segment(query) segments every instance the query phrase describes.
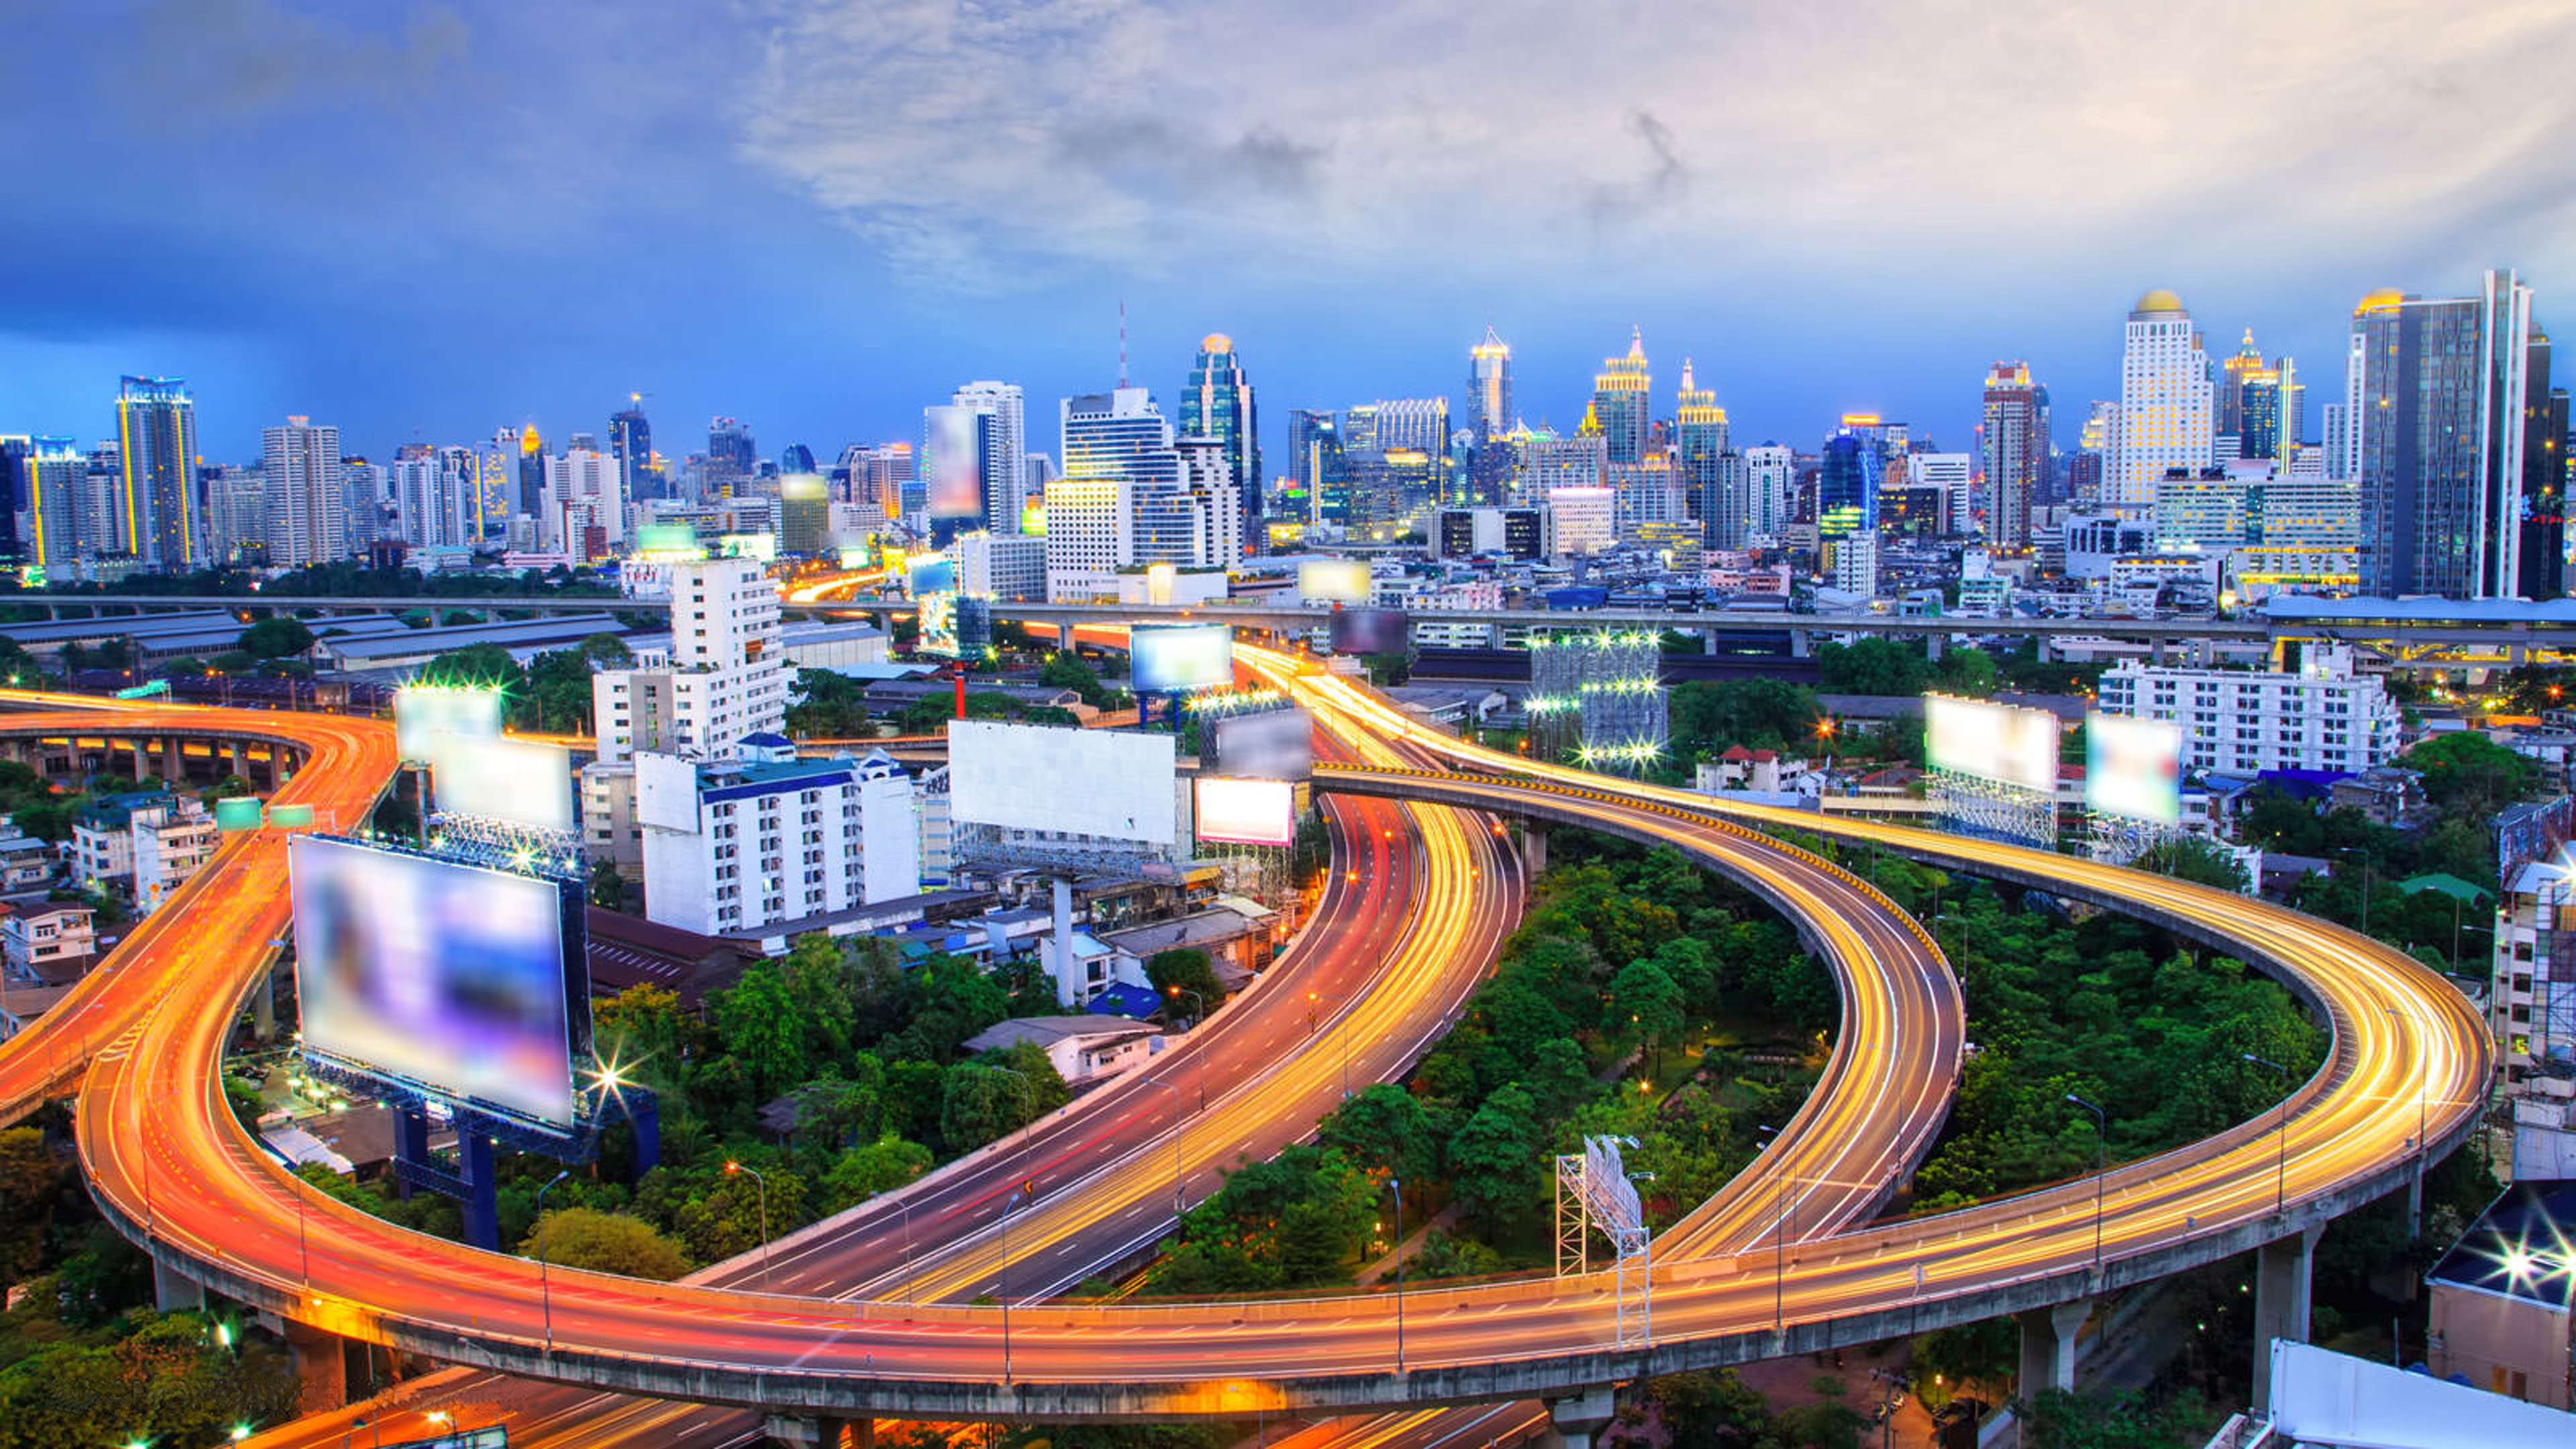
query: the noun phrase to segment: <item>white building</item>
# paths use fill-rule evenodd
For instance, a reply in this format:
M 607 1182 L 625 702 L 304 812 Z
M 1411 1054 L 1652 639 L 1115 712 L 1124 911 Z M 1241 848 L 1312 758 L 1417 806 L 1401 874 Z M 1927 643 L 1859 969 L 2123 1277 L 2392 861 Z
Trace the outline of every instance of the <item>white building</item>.
M 1879 578 L 1877 538 L 1868 534 L 1854 534 L 1830 540 L 1833 587 L 1864 598 L 1874 597 L 1878 591 Z
M 1610 552 L 1617 544 L 1617 490 L 1606 486 L 1558 486 L 1547 490 L 1551 542 L 1557 556 L 1584 555 Z
M 481 488 L 481 463 L 473 449 L 447 445 L 398 457 L 390 466 L 398 536 L 413 548 L 470 546 L 480 538 L 479 500 Z
M 2492 973 L 2488 1002 L 2503 1089 L 2514 1116 L 2513 1177 L 2560 1178 L 2576 1176 L 2576 956 L 2558 922 L 2576 906 L 2576 871 L 2555 859 L 2526 862 L 2513 872 L 2494 917 Z
M 956 566 L 959 592 L 1008 602 L 1041 601 L 1046 597 L 1046 541 L 1043 537 L 986 531 L 958 534 L 948 550 Z
M 1972 510 L 1976 459 L 1968 453 L 1912 453 L 1906 456 L 1910 484 L 1917 489 L 1937 489 L 1940 497 L 1939 518 L 1940 531 L 1946 533 L 1966 532 L 1965 522 Z M 2025 503 L 2017 509 L 2021 532 L 2027 534 L 2027 507 Z M 1995 524 L 1988 522 L 1989 537 L 1995 536 Z
M 59 902 L 37 902 L 19 907 L 0 906 L 0 961 L 15 976 L 56 982 L 81 973 L 96 954 L 94 911 L 90 906 Z
M 704 758 L 746 735 L 783 730 L 787 682 L 781 639 L 779 591 L 756 560 L 717 559 L 681 562 L 671 565 L 672 638 L 668 668 L 600 671 L 594 678 L 594 723 L 599 761 L 612 764 L 647 750 Z
M 1744 450 L 1746 506 L 1742 547 L 1775 547 L 1794 515 L 1796 464 L 1793 450 L 1785 445 L 1766 443 Z
M 290 416 L 285 425 L 267 427 L 263 433 L 264 529 L 269 563 L 281 566 L 305 566 L 346 556 L 347 536 L 338 428 L 312 425 L 306 416 Z
M 539 537 L 542 546 L 583 560 L 619 551 L 626 537 L 626 503 L 619 462 L 613 455 L 577 447 L 547 459 Z M 603 550 L 594 556 L 586 542 L 589 528 L 601 529 Z
M 706 762 L 653 752 L 635 756 L 635 788 L 647 917 L 659 923 L 711 936 L 766 935 L 775 927 L 833 930 L 832 918 L 863 906 L 920 892 L 920 841 L 911 781 L 903 768 L 880 751 L 861 759 L 799 760 L 784 736 L 757 733 L 741 741 L 734 757 Z
M 73 825 L 74 876 L 84 887 L 101 890 L 112 883 L 127 889 L 141 912 L 148 914 L 211 859 L 220 843 L 220 833 L 203 804 L 192 796 L 144 793 L 105 798 L 82 812 Z
M 979 454 L 976 463 L 986 528 L 997 534 L 1017 534 L 1021 525 L 1021 510 L 1026 494 L 1025 402 L 1020 385 L 980 379 L 964 385 L 953 394 L 952 404 L 988 421 L 977 428 Z
M 1128 1018 L 1102 1014 L 1075 1015 L 1005 1019 L 970 1038 L 962 1045 L 966 1052 L 980 1052 L 1003 1049 L 1024 1043 L 1038 1045 L 1067 1084 L 1081 1085 L 1144 1065 L 1152 1054 L 1152 1040 L 1161 1029 Z
M 2311 648 L 2309 666 L 2295 673 L 2148 666 L 2132 660 L 2113 665 L 2099 681 L 2099 705 L 2105 713 L 2179 722 L 2184 734 L 2184 766 L 2193 769 L 2239 774 L 2291 768 L 2355 774 L 2388 762 L 2399 750 L 2399 714 L 2379 679 L 2355 674 L 2349 649 Z
M 1246 522 L 1223 442 L 1210 437 L 1173 442 L 1170 427 L 1144 388 L 1119 388 L 1115 392 L 1065 399 L 1062 408 L 1065 473 L 1046 484 L 1046 596 L 1053 601 L 1083 601 L 1115 595 L 1120 571 L 1157 561 L 1187 567 L 1223 567 L 1242 557 Z
M 2210 362 L 2187 310 L 2174 292 L 2159 287 L 2142 295 L 2127 320 L 2116 436 L 2105 457 L 2105 499 L 2125 517 L 2142 518 L 2161 510 L 2160 487 L 2171 469 L 2199 470 L 2212 463 L 2215 393 Z

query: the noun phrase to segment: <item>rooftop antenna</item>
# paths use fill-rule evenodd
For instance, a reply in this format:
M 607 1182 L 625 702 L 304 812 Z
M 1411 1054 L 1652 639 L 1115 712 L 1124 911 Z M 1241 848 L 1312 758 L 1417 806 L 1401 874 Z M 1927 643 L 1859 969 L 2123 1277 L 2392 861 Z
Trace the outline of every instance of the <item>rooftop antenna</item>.
M 1118 309 L 1119 363 L 1118 376 L 1118 387 L 1123 390 L 1129 386 L 1128 373 L 1126 319 L 1123 297 L 1119 300 Z

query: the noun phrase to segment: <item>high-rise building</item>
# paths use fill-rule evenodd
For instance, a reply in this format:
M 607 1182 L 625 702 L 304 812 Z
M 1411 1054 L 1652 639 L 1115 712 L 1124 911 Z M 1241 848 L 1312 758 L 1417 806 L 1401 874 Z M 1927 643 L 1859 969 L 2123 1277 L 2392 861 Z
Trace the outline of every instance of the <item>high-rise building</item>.
M 40 436 L 29 439 L 23 496 L 27 515 L 26 554 L 28 562 L 53 568 L 69 565 L 81 557 L 87 545 L 80 530 L 85 510 L 87 460 L 72 438 Z
M 122 377 L 117 410 L 121 486 L 116 504 L 119 545 L 147 564 L 173 572 L 205 563 L 195 484 L 197 444 L 193 403 L 182 378 Z
M 1624 356 L 1605 359 L 1602 372 L 1597 373 L 1590 407 L 1603 435 L 1606 461 L 1613 466 L 1637 464 L 1647 452 L 1652 428 L 1649 365 L 1643 349 L 1641 329 L 1632 327 L 1631 345 Z
M 1984 490 L 1981 502 L 1985 536 L 1997 547 L 2020 550 L 2031 543 L 2031 508 L 2040 490 L 2050 455 L 2050 412 L 2047 389 L 2034 381 L 2026 361 L 1998 361 L 1991 367 L 1984 385 L 1979 443 Z
M 15 565 L 42 561 L 40 554 L 32 559 L 19 521 L 29 516 L 29 501 L 35 497 L 32 441 L 28 436 L 0 436 L 0 564 Z
M 847 481 L 846 502 L 873 508 L 889 519 L 898 518 L 905 512 L 904 494 L 914 484 L 916 452 L 909 440 L 875 445 L 852 445 L 844 451 L 838 471 L 846 470 Z
M 1879 527 L 1878 494 L 1885 464 L 1878 447 L 1848 424 L 1825 442 L 1821 455 L 1816 518 L 1820 538 L 1828 539 L 1860 535 L 1874 538 Z
M 2353 314 L 2355 376 L 2347 379 L 2346 398 L 2357 401 L 2362 517 L 2362 590 L 2372 595 L 2434 594 L 2456 599 L 2510 595 L 2519 588 L 2532 291 L 2509 270 L 2488 271 L 2476 296 L 2433 301 L 2382 290 L 2364 298 Z
M 1964 531 L 1964 520 L 1969 512 L 1978 463 L 1970 454 L 1920 451 L 1908 453 L 1904 459 L 1906 491 L 1914 496 L 1907 501 L 1911 516 L 1902 527 L 1883 503 L 1882 522 L 1890 532 L 1915 531 L 1937 536 Z M 1895 475 L 1892 468 L 1885 481 L 1888 488 L 1894 487 Z
M 610 449 L 618 461 L 626 495 L 630 500 L 666 497 L 664 474 L 652 451 L 650 424 L 640 406 L 641 393 L 630 393 L 629 405 L 610 417 Z
M 1172 443 L 1169 424 L 1144 388 L 1121 387 L 1109 393 L 1075 396 L 1060 404 L 1062 474 L 1046 492 L 1048 597 L 1053 601 L 1087 599 L 1115 592 L 1115 572 L 1137 563 L 1135 526 L 1138 495 L 1182 492 L 1181 460 Z
M 1349 507 L 1340 419 L 1330 410 L 1296 409 L 1289 413 L 1291 457 L 1289 483 L 1292 496 L 1302 499 L 1307 524 L 1347 524 Z
M 1677 480 L 1682 490 L 1689 517 L 1700 524 L 1703 542 L 1714 542 L 1721 532 L 1723 460 L 1730 456 L 1728 414 L 1716 401 L 1714 390 L 1697 388 L 1691 359 L 1684 358 L 1675 419 L 1673 455 Z
M 2213 434 L 2243 436 L 2247 430 L 2244 408 L 2247 381 L 2253 376 L 2270 370 L 2248 327 L 2244 332 L 2239 351 L 2221 362 L 2221 374 L 2213 400 Z
M 504 513 L 533 518 L 541 517 L 548 469 L 544 442 L 532 421 L 518 433 L 515 494 Z
M 1449 445 L 1449 411 L 1446 397 L 1379 399 L 1371 408 L 1350 410 L 1355 415 L 1365 412 L 1373 422 L 1363 442 L 1356 427 L 1348 440 L 1349 446 L 1385 452 L 1410 450 L 1432 455 L 1444 455 Z
M 983 526 L 995 533 L 1015 533 L 1020 530 L 1025 491 L 1025 412 L 1023 390 L 1017 385 L 988 379 L 968 383 L 953 394 L 953 406 L 966 409 L 976 420 L 972 433 L 975 451 L 972 459 Z
M 2552 386 L 2551 346 L 2543 329 L 2533 324 L 2526 356 L 2522 494 L 2518 594 L 2538 601 L 2565 594 L 2566 564 L 2565 510 L 2569 479 L 2566 449 L 2570 425 L 2569 390 Z
M 704 760 L 721 754 L 748 735 L 783 731 L 786 705 L 786 675 L 780 643 L 780 590 L 756 560 L 729 558 L 671 564 L 672 643 L 667 668 L 600 671 L 592 677 L 597 754 L 601 764 L 614 764 L 647 750 Z
M 548 460 L 539 535 L 544 545 L 570 554 L 583 562 L 618 550 L 626 538 L 622 471 L 617 460 L 607 454 L 574 447 Z
M 1796 515 L 1797 463 L 1793 448 L 1768 441 L 1745 450 L 1745 531 L 1738 547 L 1777 547 L 1784 532 Z
M 2149 518 L 2157 507 L 2157 485 L 2175 469 L 2197 471 L 2213 463 L 2215 389 L 2203 342 L 2177 294 L 2159 287 L 2141 295 L 2126 324 L 2118 426 L 2106 458 L 2107 502 L 2124 517 Z
M 399 538 L 413 548 L 471 547 L 479 537 L 480 461 L 472 448 L 451 445 L 435 447 L 408 446 L 401 450 L 391 467 Z
M 779 484 L 781 526 L 779 545 L 783 552 L 803 557 L 819 557 L 831 542 L 829 490 L 825 479 L 818 473 L 809 471 L 783 474 Z
M 338 428 L 313 425 L 305 416 L 290 416 L 284 425 L 267 427 L 263 434 L 266 553 L 272 566 L 303 567 L 345 557 L 347 540 Z
M 1514 409 L 1511 350 L 1490 324 L 1482 341 L 1471 347 L 1465 424 L 1472 432 L 1479 449 L 1509 433 L 1517 420 Z
M 1263 481 L 1254 392 L 1229 336 L 1213 332 L 1203 338 L 1180 403 L 1177 433 L 1184 438 L 1210 437 L 1220 441 L 1225 460 L 1239 495 L 1245 545 L 1257 552 L 1262 537 Z
M 702 475 L 703 483 L 708 498 L 731 498 L 758 473 L 759 455 L 749 426 L 734 418 L 720 415 L 710 421 L 706 462 Z

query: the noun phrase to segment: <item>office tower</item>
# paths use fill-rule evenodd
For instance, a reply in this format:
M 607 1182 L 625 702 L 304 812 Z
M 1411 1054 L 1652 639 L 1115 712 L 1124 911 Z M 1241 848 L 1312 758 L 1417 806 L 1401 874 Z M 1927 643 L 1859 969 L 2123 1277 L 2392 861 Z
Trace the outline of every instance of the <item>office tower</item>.
M 735 418 L 720 416 L 710 421 L 705 469 L 701 475 L 707 498 L 730 498 L 743 489 L 758 472 L 759 457 L 750 429 Z
M 2526 353 L 2522 453 L 2522 485 L 2518 594 L 2536 601 L 2565 594 L 2565 506 L 2567 475 L 2565 448 L 2570 423 L 2568 390 L 2552 386 L 2551 343 L 2537 323 L 2531 325 Z
M 905 513 L 904 492 L 914 483 L 916 450 L 909 441 L 897 441 L 878 445 L 852 445 L 844 450 L 839 471 L 846 470 L 848 502 L 873 508 L 890 520 Z
M 0 564 L 22 565 L 30 561 L 26 538 L 21 535 L 21 519 L 28 515 L 30 501 L 35 495 L 33 484 L 33 442 L 28 436 L 0 436 Z
M 303 567 L 345 557 L 347 541 L 338 428 L 312 425 L 306 416 L 290 416 L 284 424 L 263 429 L 263 468 L 266 499 L 265 535 L 268 561 L 275 566 Z
M 1481 448 L 1508 433 L 1515 425 L 1511 349 L 1489 324 L 1483 340 L 1471 348 L 1465 424 L 1473 434 L 1476 445 Z
M 722 754 L 748 735 L 783 731 L 786 703 L 786 671 L 780 641 L 780 589 L 756 560 L 727 558 L 671 564 L 672 643 L 666 668 L 600 671 L 592 677 L 597 757 L 602 764 L 615 764 L 642 750 L 702 759 Z
M 1604 439 L 1606 461 L 1613 466 L 1636 464 L 1647 452 L 1651 428 L 1650 376 L 1640 329 L 1632 327 L 1631 345 L 1625 356 L 1608 358 L 1596 378 L 1590 412 L 1597 421 Z
M 2323 408 L 2322 439 L 2323 476 L 2352 482 L 2357 472 L 2350 408 L 2344 402 L 2333 402 Z
M 2196 471 L 2212 464 L 2215 390 L 2201 340 L 2177 294 L 2160 287 L 2142 295 L 2126 322 L 2119 421 L 2106 457 L 2107 502 L 2124 517 L 2148 518 L 2157 506 L 2157 485 L 2175 468 Z
M 1940 536 L 1964 531 L 1976 477 L 1976 459 L 1970 454 L 1920 451 L 1907 454 L 1904 460 L 1907 516 L 1899 520 L 1885 500 L 1893 492 L 1896 475 L 1891 467 L 1882 499 L 1882 520 L 1888 531 Z
M 1203 338 L 1180 403 L 1178 433 L 1185 438 L 1206 437 L 1218 439 L 1240 495 L 1244 542 L 1251 551 L 1260 550 L 1263 509 L 1263 482 L 1254 392 L 1229 336 L 1213 332 Z
M 664 475 L 653 454 L 649 421 L 640 406 L 641 393 L 630 393 L 629 406 L 610 417 L 610 449 L 619 462 L 626 496 L 632 499 L 658 498 L 666 495 Z
M 377 538 L 391 534 L 384 504 L 387 497 L 387 470 L 363 458 L 343 455 L 341 470 L 345 551 L 350 555 L 363 557 Z
M 1019 385 L 979 379 L 956 390 L 951 404 L 973 414 L 975 493 L 984 527 L 1001 534 L 1018 532 L 1025 494 L 1025 462 L 1026 444 L 1024 395 Z M 934 518 L 942 516 L 934 506 Z
M 578 562 L 587 562 L 619 552 L 626 538 L 622 471 L 616 459 L 600 451 L 574 448 L 547 461 L 547 477 L 538 535 L 544 547 L 571 555 Z
M 473 449 L 450 445 L 433 448 L 405 447 L 391 467 L 398 529 L 402 541 L 413 548 L 471 547 L 480 535 L 477 505 L 481 490 L 479 464 Z
M 1350 513 L 1340 419 L 1330 410 L 1295 409 L 1289 415 L 1291 458 L 1290 488 L 1293 494 L 1302 496 L 1307 524 L 1346 524 Z
M 779 545 L 782 552 L 803 557 L 816 557 L 825 552 L 831 542 L 829 487 L 819 473 L 807 471 L 782 474 L 779 485 L 781 523 Z
M 1370 448 L 1380 452 L 1416 451 L 1435 456 L 1445 455 L 1449 444 L 1448 400 L 1444 397 L 1381 399 L 1370 408 L 1350 410 L 1355 414 L 1366 413 L 1373 423 L 1363 444 L 1355 428 L 1349 442 L 1352 446 Z
M 1544 428 L 1529 435 L 1522 471 L 1522 490 L 1526 495 L 1543 499 L 1561 489 L 1607 487 L 1606 442 L 1597 427 L 1581 429 L 1572 437 L 1561 437 Z
M 801 443 L 792 443 L 782 450 L 777 463 L 778 472 L 782 477 L 816 473 L 815 456 L 809 446 Z
M 80 530 L 88 467 L 86 459 L 72 438 L 39 436 L 28 439 L 23 497 L 27 514 L 26 557 L 30 564 L 50 566 L 69 565 L 81 557 L 85 546 Z
M 1879 525 L 1878 494 L 1885 464 L 1879 450 L 1867 436 L 1848 425 L 1827 440 L 1821 454 L 1816 519 L 1820 538 L 1829 539 L 1861 535 L 1875 538 Z
M 2223 361 L 2213 403 L 2213 434 L 2242 436 L 2247 430 L 2244 407 L 2248 380 L 2258 374 L 2271 371 L 2248 329 L 2244 332 L 2238 352 Z
M 1181 487 L 1169 493 L 1139 488 L 1132 496 L 1135 563 L 1165 562 L 1194 567 L 1232 567 L 1245 557 L 1246 521 L 1240 484 L 1234 473 L 1237 452 L 1228 438 L 1202 435 L 1178 439 L 1174 447 L 1181 465 Z
M 197 445 L 193 404 L 182 378 L 122 377 L 117 407 L 121 487 L 116 502 L 119 538 L 124 548 L 146 564 L 171 572 L 200 566 L 204 562 L 194 480 Z
M 217 466 L 200 470 L 206 554 L 211 563 L 262 566 L 272 561 L 274 550 L 285 544 L 275 521 L 268 471 L 265 466 Z
M 1793 449 L 1770 441 L 1744 450 L 1745 490 L 1744 534 L 1737 547 L 1776 547 L 1783 531 L 1794 518 L 1796 485 L 1796 461 Z
M 2016 360 L 1995 362 L 1986 377 L 1983 394 L 1979 465 L 1983 474 L 1982 522 L 1987 539 L 1997 547 L 2016 550 L 2029 547 L 2031 508 L 2040 491 L 2050 455 L 2050 417 L 2047 390 L 2033 380 L 2028 363 Z
M 1682 370 L 1675 422 L 1674 465 L 1689 516 L 1700 524 L 1703 542 L 1713 542 L 1720 531 L 1718 525 L 1721 509 L 1721 461 L 1729 455 L 1729 426 L 1727 412 L 1716 403 L 1714 390 L 1697 388 L 1691 360 L 1686 357 Z
M 2497 597 L 2518 589 L 2532 293 L 2509 269 L 2487 272 L 2476 296 L 2432 301 L 2383 290 L 2363 298 L 2352 319 L 2356 376 L 2347 379 L 2347 399 L 2357 399 L 2362 509 L 2362 592 L 2373 595 L 2434 594 L 2452 598 Z
M 1144 388 L 1121 387 L 1111 392 L 1071 397 L 1060 403 L 1060 449 L 1064 472 L 1046 492 L 1048 597 L 1052 600 L 1086 599 L 1113 592 L 1115 572 L 1136 562 L 1134 522 L 1138 494 L 1169 494 L 1182 490 L 1181 461 L 1173 447 L 1168 423 Z
M 2086 419 L 2079 432 L 2077 453 L 2069 462 L 2068 494 L 2075 502 L 2105 502 L 2105 491 L 2109 485 L 2111 456 L 2116 450 L 2119 433 L 2119 407 L 2116 402 L 2096 400 L 2091 403 Z

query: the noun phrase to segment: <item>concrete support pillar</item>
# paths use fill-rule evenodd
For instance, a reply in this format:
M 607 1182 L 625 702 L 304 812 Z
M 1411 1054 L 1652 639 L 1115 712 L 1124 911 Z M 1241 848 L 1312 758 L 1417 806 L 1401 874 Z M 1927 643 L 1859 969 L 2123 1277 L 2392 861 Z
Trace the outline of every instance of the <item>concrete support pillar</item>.
M 1505 647 L 1505 635 L 1503 626 L 1499 624 L 1488 625 L 1486 631 L 1486 640 L 1488 649 L 1500 650 Z
M 1080 1006 L 1083 983 L 1077 981 L 1072 936 L 1071 907 L 1071 885 L 1068 877 L 1058 876 L 1051 883 L 1052 919 L 1052 958 L 1048 964 L 1056 979 L 1056 991 L 1060 1006 L 1070 1009 Z
M 1946 647 L 1946 636 L 1938 634 L 1926 635 L 1926 657 L 1928 661 L 1936 663 L 1943 659 Z
M 1059 652 L 1070 653 L 1075 651 L 1076 643 L 1075 626 L 1069 622 L 1057 626 L 1057 647 Z
M 1699 633 L 1703 655 L 1714 656 L 1720 652 L 1718 631 L 1711 629 L 1702 629 Z
M 1612 1423 L 1615 1411 L 1615 1390 L 1611 1385 L 1588 1388 L 1583 1393 L 1547 1401 L 1551 1426 L 1541 1442 L 1569 1449 L 1591 1449 L 1598 1434 Z
M 147 779 L 148 775 L 146 764 L 146 742 L 138 737 L 123 742 L 130 753 L 130 778 L 139 783 Z
M 162 741 L 161 758 L 163 776 L 175 786 L 184 783 L 186 779 L 186 766 L 184 746 L 179 739 L 172 737 Z
M 289 1346 L 295 1370 L 303 1388 L 298 1401 L 298 1413 L 313 1414 L 337 1409 L 346 1404 L 348 1395 L 347 1344 L 339 1335 L 292 1320 L 283 1322 L 283 1335 Z
M 2093 1308 L 2089 1299 L 2025 1312 L 2016 1315 L 2020 1330 L 2020 1362 L 2017 1394 L 2026 1400 L 2049 1388 L 2072 1391 L 2077 1358 L 2076 1337 Z
M 237 741 L 230 741 L 224 745 L 227 774 L 248 779 L 248 766 L 242 745 Z
M 2253 1407 L 2258 1414 L 2268 1411 L 2271 1344 L 2276 1337 L 2304 1343 L 2309 1338 L 2314 1246 L 2324 1230 L 2320 1224 L 2265 1244 L 2257 1252 L 2255 1292 Z
M 156 1254 L 153 1266 L 155 1305 L 162 1312 L 201 1310 L 205 1305 L 205 1293 L 202 1285 L 161 1261 Z
M 1522 850 L 1525 878 L 1533 878 L 1546 868 L 1548 856 L 1548 831 L 1544 825 L 1533 821 L 1525 821 L 1522 826 Z
M 828 1415 L 802 1415 L 773 1413 L 763 1416 L 764 1442 L 774 1446 L 792 1446 L 796 1449 L 874 1449 L 877 1441 L 874 1418 L 846 1418 Z
M 1791 658 L 1806 659 L 1812 657 L 1812 631 L 1793 628 L 1790 632 Z

